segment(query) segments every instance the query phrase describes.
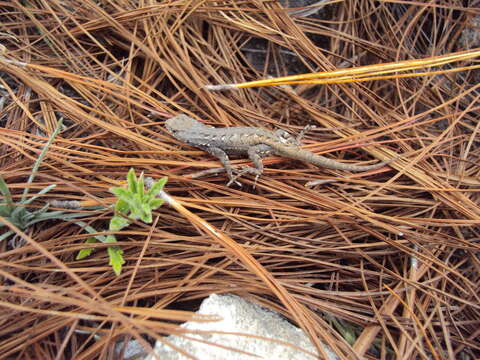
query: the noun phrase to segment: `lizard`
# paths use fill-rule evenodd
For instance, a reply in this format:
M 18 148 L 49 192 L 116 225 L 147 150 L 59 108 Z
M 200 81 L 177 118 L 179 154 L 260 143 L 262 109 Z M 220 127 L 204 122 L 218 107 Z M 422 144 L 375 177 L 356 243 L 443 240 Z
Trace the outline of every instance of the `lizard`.
M 382 167 L 391 161 L 385 161 L 372 165 L 361 166 L 342 163 L 305 150 L 299 147 L 300 141 L 304 131 L 296 138 L 285 130 L 270 131 L 254 127 L 235 127 L 217 128 L 206 125 L 186 115 L 182 114 L 169 119 L 165 123 L 166 130 L 176 139 L 191 146 L 204 150 L 220 160 L 229 178 L 228 186 L 235 183 L 241 186 L 236 179 L 243 174 L 248 173 L 255 175 L 255 183 L 263 171 L 263 165 L 262 158 L 269 155 L 276 155 L 302 161 L 330 169 L 357 172 L 368 171 Z M 246 166 L 235 175 L 228 156 L 231 154 L 247 154 L 255 167 Z

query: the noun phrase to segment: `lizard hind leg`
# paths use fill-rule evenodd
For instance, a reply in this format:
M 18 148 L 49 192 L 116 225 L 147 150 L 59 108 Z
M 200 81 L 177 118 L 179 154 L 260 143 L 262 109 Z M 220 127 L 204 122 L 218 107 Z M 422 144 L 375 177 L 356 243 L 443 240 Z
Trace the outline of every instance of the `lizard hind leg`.
M 215 147 L 210 147 L 205 149 L 207 152 L 214 156 L 218 158 L 226 172 L 229 179 L 227 186 L 229 186 L 233 183 L 234 183 L 241 187 L 243 185 L 237 181 L 235 180 L 237 179 L 239 175 L 234 176 L 232 167 L 230 161 L 226 152 L 219 148 Z

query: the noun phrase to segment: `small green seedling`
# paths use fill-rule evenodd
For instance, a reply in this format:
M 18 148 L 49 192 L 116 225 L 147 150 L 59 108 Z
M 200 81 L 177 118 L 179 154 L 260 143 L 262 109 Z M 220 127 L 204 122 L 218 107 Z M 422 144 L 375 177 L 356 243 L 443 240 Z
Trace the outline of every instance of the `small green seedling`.
M 47 186 L 35 195 L 27 199 L 21 199 L 18 203 L 14 203 L 10 192 L 6 183 L 0 175 L 0 191 L 5 199 L 4 202 L 0 202 L 0 215 L 22 231 L 39 222 L 50 220 L 58 220 L 69 221 L 76 218 L 87 216 L 83 213 L 66 213 L 62 211 L 48 211 L 49 205 L 48 203 L 40 209 L 33 211 L 28 210 L 27 206 L 41 195 L 45 194 L 55 187 L 54 184 Z M 0 241 L 5 239 L 14 234 L 14 231 L 9 230 L 0 236 Z M 1 222 L 0 221 L 0 227 L 6 225 Z
M 64 119 L 60 119 L 56 128 L 49 139 L 41 153 L 35 162 L 20 201 L 14 203 L 11 193 L 4 179 L 0 175 L 0 191 L 4 199 L 0 204 L 0 216 L 21 230 L 25 230 L 36 223 L 48 220 L 60 220 L 68 221 L 80 217 L 87 216 L 83 213 L 66 213 L 62 211 L 48 211 L 49 203 L 40 209 L 34 211 L 28 210 L 28 205 L 42 195 L 46 194 L 56 186 L 55 184 L 50 185 L 42 189 L 35 195 L 29 198 L 28 197 L 29 186 L 33 181 L 41 163 L 54 139 L 60 131 Z M 16 234 L 10 230 L 0 235 L 0 242 L 10 236 Z M 0 221 L 0 228 L 6 225 Z
M 162 190 L 168 179 L 169 178 L 165 177 L 154 183 L 150 189 L 145 191 L 143 171 L 138 179 L 133 168 L 131 168 L 127 176 L 127 187 L 114 187 L 109 190 L 118 198 L 114 206 L 115 214 L 111 219 L 109 225 L 109 231 L 113 232 L 117 232 L 130 225 L 131 222 L 138 220 L 148 223 L 152 223 L 152 211 L 160 207 L 165 201 L 157 197 L 158 193 Z M 110 260 L 109 263 L 117 276 L 121 273 L 122 266 L 125 262 L 122 255 L 124 251 L 118 246 L 111 246 L 107 249 Z M 102 236 L 96 236 L 87 240 L 87 243 L 93 243 L 97 239 L 105 243 L 117 243 L 115 235 L 107 235 L 106 237 Z M 77 256 L 77 260 L 82 259 L 90 255 L 93 249 L 82 249 Z M 84 227 L 90 233 L 97 232 L 92 228 Z

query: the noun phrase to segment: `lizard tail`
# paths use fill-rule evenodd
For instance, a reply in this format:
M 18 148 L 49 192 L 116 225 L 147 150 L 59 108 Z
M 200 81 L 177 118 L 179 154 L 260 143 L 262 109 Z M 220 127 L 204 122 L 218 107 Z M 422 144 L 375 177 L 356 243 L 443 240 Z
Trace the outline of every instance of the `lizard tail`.
M 326 168 L 337 170 L 341 170 L 355 172 L 363 172 L 380 168 L 386 165 L 392 161 L 384 161 L 376 164 L 370 165 L 355 165 L 342 163 L 325 157 L 319 155 L 313 154 L 315 159 L 312 163 L 318 166 L 322 166 Z
M 317 166 L 335 170 L 339 170 L 355 172 L 362 172 L 377 169 L 382 167 L 391 162 L 392 160 L 388 161 L 384 161 L 373 165 L 368 165 L 364 166 L 360 165 L 355 165 L 342 163 L 313 153 L 302 149 L 296 148 L 286 148 L 281 149 L 276 149 L 279 155 L 292 158 L 306 162 L 311 163 Z

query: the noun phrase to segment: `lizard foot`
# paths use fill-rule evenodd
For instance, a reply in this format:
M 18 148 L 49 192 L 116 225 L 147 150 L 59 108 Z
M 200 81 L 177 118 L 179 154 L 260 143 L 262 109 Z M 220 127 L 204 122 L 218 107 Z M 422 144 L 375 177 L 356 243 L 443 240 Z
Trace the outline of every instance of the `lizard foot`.
M 242 185 L 239 181 L 235 180 L 240 176 L 235 176 L 231 178 L 230 178 L 229 182 L 225 185 L 228 187 L 234 183 L 240 187 L 242 187 Z
M 242 185 L 237 180 L 237 179 L 245 174 L 249 173 L 255 175 L 255 178 L 253 188 L 255 188 L 257 183 L 257 181 L 261 173 L 258 169 L 250 167 L 251 166 L 245 166 L 239 170 L 235 170 L 236 174 L 236 175 L 231 177 L 229 182 L 227 183 L 227 187 L 234 183 L 241 187 Z
M 233 172 L 235 172 L 235 176 L 231 174 L 229 174 L 229 182 L 225 185 L 228 187 L 230 187 L 230 185 L 234 184 L 234 183 L 240 187 L 242 187 L 242 184 L 238 181 L 236 180 L 240 177 L 244 174 L 245 174 L 245 170 L 244 172 L 242 168 L 241 170 L 232 169 Z
M 316 128 L 316 126 L 314 125 L 306 125 L 297 136 L 296 139 L 297 144 L 300 145 L 301 142 L 304 137 L 305 137 L 306 133 Z

